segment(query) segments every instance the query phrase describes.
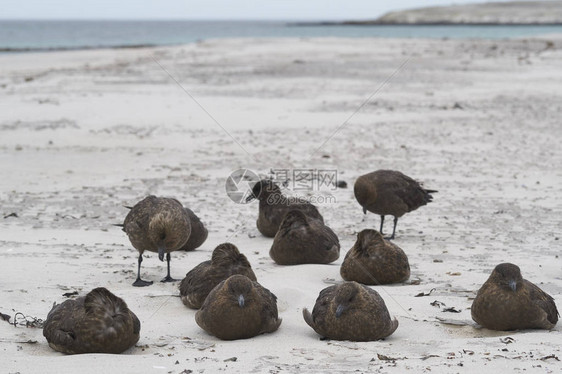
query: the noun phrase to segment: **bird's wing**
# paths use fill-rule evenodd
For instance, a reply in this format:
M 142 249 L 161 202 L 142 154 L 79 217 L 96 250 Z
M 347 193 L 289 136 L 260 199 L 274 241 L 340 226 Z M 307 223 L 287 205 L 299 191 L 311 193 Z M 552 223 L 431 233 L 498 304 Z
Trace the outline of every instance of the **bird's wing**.
M 319 321 L 325 320 L 325 317 L 328 312 L 329 306 L 331 302 L 334 297 L 334 293 L 337 286 L 333 285 L 326 288 L 321 291 L 317 299 L 312 313 L 314 317 L 317 326 Z
M 44 326 L 43 333 L 49 344 L 68 349 L 74 344 L 76 337 L 75 333 L 76 319 L 76 313 L 80 309 L 78 304 L 82 303 L 84 299 L 78 299 L 74 300 L 69 300 L 57 305 L 55 304 L 49 313 Z
M 531 300 L 543 310 L 547 313 L 547 318 L 550 323 L 555 324 L 557 323 L 559 315 L 554 299 L 552 297 L 530 281 L 525 280 L 525 285 L 529 288 Z
M 418 182 L 408 176 L 401 174 L 400 179 L 393 182 L 393 187 L 396 195 L 408 206 L 409 210 L 413 210 L 423 205 L 425 205 L 431 200 L 431 196 L 424 190 Z
M 271 292 L 266 288 L 260 285 L 256 282 L 254 282 L 254 286 L 257 287 L 258 294 L 260 295 L 262 304 L 262 320 L 264 323 L 262 328 L 262 332 L 269 333 L 277 330 L 280 325 L 282 320 L 278 316 L 278 311 L 276 302 L 278 298 Z
M 190 293 L 195 293 L 199 292 L 204 288 L 208 288 L 210 282 L 207 281 L 206 273 L 210 266 L 211 262 L 210 260 L 201 263 L 188 272 L 184 278 L 181 282 L 179 287 L 180 291 L 180 295 L 184 296 Z
M 328 226 L 322 225 L 321 229 L 322 234 L 323 246 L 324 249 L 329 250 L 335 245 L 339 245 L 339 240 L 336 234 Z

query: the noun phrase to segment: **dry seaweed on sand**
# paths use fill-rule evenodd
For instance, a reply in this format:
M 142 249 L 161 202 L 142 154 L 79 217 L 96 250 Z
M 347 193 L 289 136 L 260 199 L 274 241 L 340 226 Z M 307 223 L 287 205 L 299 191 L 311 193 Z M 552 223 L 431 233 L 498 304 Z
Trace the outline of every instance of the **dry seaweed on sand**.
M 428 292 L 427 293 L 421 292 L 419 293 L 414 296 L 415 297 L 420 297 L 429 296 L 433 293 L 432 292 L 436 290 L 437 289 L 433 288 Z
M 27 328 L 43 328 L 44 322 L 45 321 L 41 319 L 36 317 L 24 315 L 23 313 L 19 312 L 17 312 L 14 316 L 13 325 L 16 327 L 20 326 L 24 326 Z

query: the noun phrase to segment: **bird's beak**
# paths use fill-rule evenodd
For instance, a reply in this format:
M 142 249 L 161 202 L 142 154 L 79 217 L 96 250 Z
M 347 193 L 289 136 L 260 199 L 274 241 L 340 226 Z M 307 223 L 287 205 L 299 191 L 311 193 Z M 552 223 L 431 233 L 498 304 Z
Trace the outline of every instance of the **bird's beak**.
M 363 208 L 363 213 L 366 214 L 367 212 L 367 210 L 364 206 Z
M 244 306 L 245 300 L 243 295 L 241 293 L 238 298 L 238 303 L 241 308 L 245 307 Z
M 517 284 L 515 280 L 510 280 L 508 283 L 509 287 L 515 292 L 517 289 Z
M 253 193 L 250 193 L 249 197 L 248 195 L 247 197 L 245 201 L 245 202 L 249 202 L 253 200 L 255 197 Z
M 164 256 L 166 252 L 166 250 L 164 246 L 160 246 L 162 247 L 158 247 L 158 257 L 160 261 L 164 261 Z
M 337 319 L 338 318 L 343 314 L 343 313 L 345 309 L 345 306 L 341 304 L 340 303 L 337 307 L 335 315 Z

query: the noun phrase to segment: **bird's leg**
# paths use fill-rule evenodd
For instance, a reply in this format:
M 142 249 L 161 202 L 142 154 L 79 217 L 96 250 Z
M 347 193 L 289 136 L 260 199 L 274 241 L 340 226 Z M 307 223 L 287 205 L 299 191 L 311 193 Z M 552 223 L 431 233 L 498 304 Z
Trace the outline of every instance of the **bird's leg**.
M 134 281 L 133 286 L 138 287 L 142 287 L 151 285 L 154 283 L 151 281 L 145 281 L 140 278 L 140 272 L 141 264 L 143 260 L 142 253 L 140 253 L 138 259 L 138 267 L 137 278 L 135 282 Z
M 395 232 L 397 224 L 398 218 L 396 217 L 394 217 L 394 223 L 392 235 L 389 237 L 384 239 L 386 239 L 391 240 L 395 238 Z
M 170 264 L 171 256 L 169 252 L 166 254 L 167 266 L 167 275 L 163 280 L 162 278 L 161 282 L 173 282 L 178 280 L 172 278 L 170 274 Z
M 381 220 L 379 233 L 380 232 L 382 236 L 383 234 L 383 229 L 384 219 L 384 215 L 381 215 Z

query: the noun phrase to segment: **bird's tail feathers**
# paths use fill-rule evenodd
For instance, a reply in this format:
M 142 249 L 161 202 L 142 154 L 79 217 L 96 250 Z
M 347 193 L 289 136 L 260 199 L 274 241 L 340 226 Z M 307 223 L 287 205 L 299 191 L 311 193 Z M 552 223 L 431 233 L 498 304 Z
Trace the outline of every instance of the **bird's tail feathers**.
M 304 319 L 308 325 L 314 329 L 314 323 L 312 315 L 308 310 L 307 308 L 303 308 L 303 315 Z

